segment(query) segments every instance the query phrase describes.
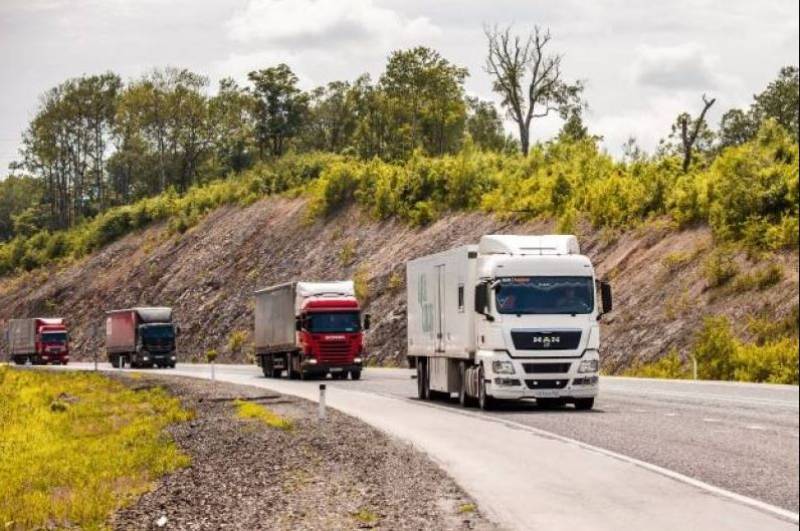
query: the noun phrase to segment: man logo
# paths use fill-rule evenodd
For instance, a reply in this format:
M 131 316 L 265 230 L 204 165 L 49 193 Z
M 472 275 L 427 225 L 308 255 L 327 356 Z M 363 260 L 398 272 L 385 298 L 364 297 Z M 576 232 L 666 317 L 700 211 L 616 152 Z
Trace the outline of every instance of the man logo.
M 535 336 L 531 338 L 533 344 L 540 344 L 544 348 L 549 348 L 553 345 L 560 343 L 560 337 L 556 336 Z

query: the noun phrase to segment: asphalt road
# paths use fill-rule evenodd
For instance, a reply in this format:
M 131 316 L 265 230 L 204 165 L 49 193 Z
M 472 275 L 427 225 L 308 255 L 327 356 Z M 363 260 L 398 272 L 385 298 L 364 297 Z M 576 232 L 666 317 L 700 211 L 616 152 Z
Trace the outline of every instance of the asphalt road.
M 415 397 L 415 383 L 408 369 L 367 369 L 361 381 L 327 381 L 329 404 L 422 447 L 462 484 L 497 521 L 513 528 L 542 527 L 553 528 L 615 528 L 634 526 L 653 528 L 765 529 L 797 526 L 799 471 L 798 387 L 748 384 L 603 378 L 595 411 L 579 413 L 570 407 L 546 412 L 527 402 L 511 403 L 494 412 L 464 411 L 454 402 L 420 403 Z M 256 385 L 312 399 L 318 396 L 318 383 L 264 379 L 256 367 L 227 365 L 215 367 L 218 379 Z M 210 368 L 202 365 L 179 365 L 175 373 L 208 377 Z M 86 369 L 90 364 L 74 364 Z

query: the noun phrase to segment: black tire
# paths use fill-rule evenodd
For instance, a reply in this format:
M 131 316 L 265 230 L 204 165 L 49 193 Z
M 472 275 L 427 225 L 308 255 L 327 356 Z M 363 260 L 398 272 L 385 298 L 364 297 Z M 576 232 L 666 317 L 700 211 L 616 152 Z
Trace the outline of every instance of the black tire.
M 428 395 L 427 380 L 427 372 L 426 368 L 427 366 L 425 358 L 418 358 L 416 363 L 417 373 L 417 382 L 418 398 L 421 400 L 426 400 L 430 397 Z
M 463 407 L 469 407 L 471 404 L 471 397 L 467 394 L 466 367 L 466 363 L 462 361 L 459 365 L 460 380 L 459 397 L 459 404 Z
M 174 369 L 176 367 L 176 363 L 174 362 L 173 362 L 168 365 L 168 368 L 170 368 Z
M 584 411 L 593 409 L 594 403 L 594 397 L 588 398 L 575 399 L 574 403 L 576 410 L 580 410 Z
M 350 378 L 353 380 L 360 380 L 361 376 L 361 370 L 352 370 L 354 371 L 350 371 Z
M 292 380 L 296 379 L 297 373 L 293 369 L 293 354 L 287 354 L 286 357 L 287 362 L 286 364 L 287 366 L 286 371 L 288 379 Z
M 482 365 L 479 369 L 478 377 L 479 379 L 479 393 L 478 402 L 480 410 L 489 411 L 495 408 L 495 399 L 486 393 L 486 388 L 483 368 Z
M 26 357 L 22 356 L 13 356 L 13 360 L 14 364 L 19 365 L 24 365 L 26 362 Z

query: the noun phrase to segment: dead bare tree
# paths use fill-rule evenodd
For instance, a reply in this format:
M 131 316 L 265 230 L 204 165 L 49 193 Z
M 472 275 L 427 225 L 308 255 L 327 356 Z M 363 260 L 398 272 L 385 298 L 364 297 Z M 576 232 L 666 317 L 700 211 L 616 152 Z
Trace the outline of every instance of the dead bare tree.
M 530 144 L 530 132 L 532 120 L 542 118 L 555 111 L 565 116 L 569 108 L 581 105 L 580 97 L 583 87 L 579 81 L 573 84 L 566 83 L 562 80 L 561 65 L 562 56 L 557 54 L 548 55 L 545 50 L 552 39 L 549 29 L 542 31 L 538 26 L 534 27 L 534 31 L 526 37 L 511 34 L 511 26 L 500 30 L 496 26 L 483 28 L 488 41 L 488 54 L 485 70 L 494 78 L 493 89 L 502 96 L 502 104 L 519 128 L 520 144 L 522 153 L 527 155 Z
M 694 146 L 703 127 L 705 121 L 705 117 L 708 111 L 715 102 L 716 98 L 708 99 L 704 93 L 702 97 L 704 105 L 703 109 L 698 118 L 693 121 L 688 113 L 684 113 L 679 116 L 678 121 L 680 128 L 683 153 L 683 172 L 687 173 L 692 162 L 693 150 Z

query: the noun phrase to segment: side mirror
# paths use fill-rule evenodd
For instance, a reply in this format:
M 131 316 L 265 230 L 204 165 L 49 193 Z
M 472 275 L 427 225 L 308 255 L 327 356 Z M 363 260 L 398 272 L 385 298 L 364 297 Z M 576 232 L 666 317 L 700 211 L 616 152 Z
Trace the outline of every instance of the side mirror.
M 602 306 L 602 313 L 607 313 L 613 311 L 613 301 L 611 285 L 606 281 L 601 281 L 600 286 Z
M 181 327 L 178 325 L 176 325 L 175 328 L 175 336 L 179 336 L 181 333 Z
M 366 330 L 370 329 L 371 323 L 371 315 L 369 314 L 365 314 L 364 317 L 363 329 Z
M 295 330 L 299 332 L 300 331 L 302 330 L 302 324 L 303 322 L 301 318 L 299 316 L 295 321 Z
M 475 286 L 475 295 L 474 299 L 475 303 L 474 309 L 476 313 L 483 315 L 491 322 L 495 319 L 488 313 L 489 301 L 489 285 L 485 282 L 481 282 Z

